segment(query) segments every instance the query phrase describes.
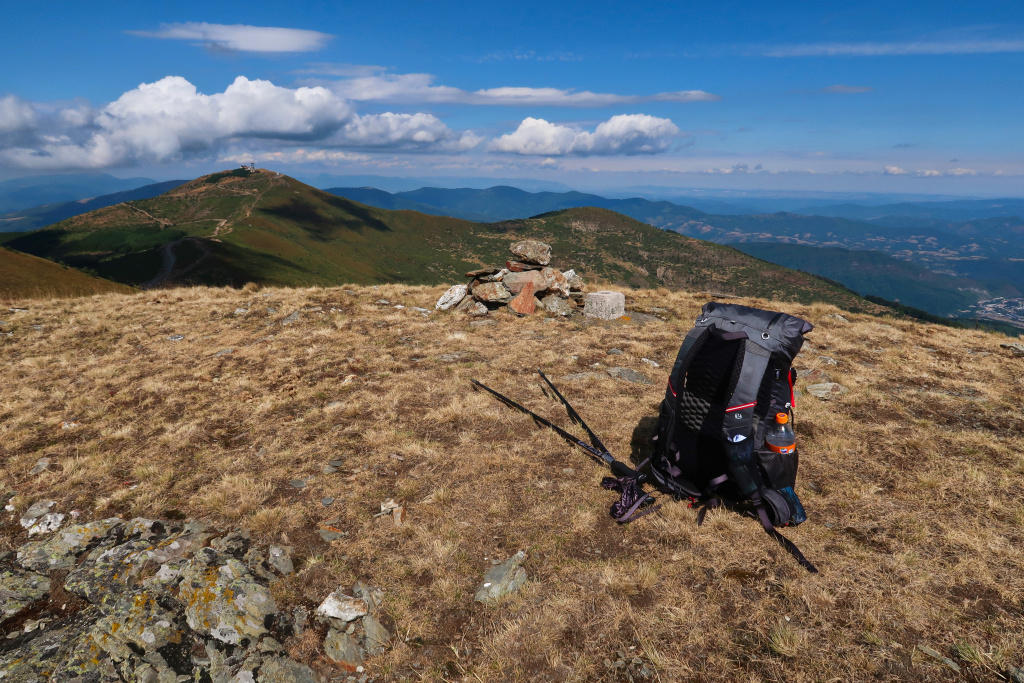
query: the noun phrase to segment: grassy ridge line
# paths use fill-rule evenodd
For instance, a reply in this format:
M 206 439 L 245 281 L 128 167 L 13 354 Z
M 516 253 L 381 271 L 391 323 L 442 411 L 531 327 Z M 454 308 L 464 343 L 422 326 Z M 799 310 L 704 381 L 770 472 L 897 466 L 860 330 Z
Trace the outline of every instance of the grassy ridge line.
M 748 295 L 765 294 L 801 301 L 834 301 L 850 308 L 878 310 L 857 296 L 814 277 L 750 258 L 732 249 L 661 230 L 609 210 L 580 207 L 528 219 L 487 224 L 413 212 L 378 209 L 332 195 L 271 171 L 250 175 L 216 174 L 191 181 L 159 197 L 118 205 L 73 218 L 12 241 L 11 247 L 95 269 L 100 275 L 128 283 L 144 283 L 156 275 L 168 249 L 177 259 L 172 282 L 240 285 L 247 282 L 284 286 L 388 283 L 431 284 L 462 282 L 464 271 L 484 265 L 500 265 L 508 258 L 507 245 L 521 238 L 541 239 L 553 244 L 557 267 L 576 267 L 584 278 L 639 287 L 685 288 Z
M 0 247 L 0 301 L 11 301 L 24 298 L 39 299 L 73 297 L 112 293 L 127 293 L 133 291 L 131 287 L 92 276 L 62 265 L 30 255 Z
M 959 662 L 968 680 L 993 680 L 1024 653 L 1024 509 L 1020 362 L 998 347 L 1004 336 L 857 314 L 830 305 L 747 298 L 738 303 L 787 311 L 815 324 L 796 367 L 827 373 L 850 392 L 831 402 L 798 396 L 796 428 L 801 450 L 799 491 L 810 521 L 786 533 L 823 571 L 809 576 L 751 520 L 716 509 L 698 529 L 693 510 L 678 502 L 623 528 L 606 515 L 614 496 L 597 485 L 606 470 L 469 384 L 474 377 L 565 426 L 564 409 L 543 395 L 534 370 L 543 368 L 618 457 L 641 457 L 681 337 L 706 299 L 684 292 L 625 290 L 629 309 L 658 310 L 666 322 L 594 324 L 495 314 L 496 327 L 477 328 L 457 314 L 418 315 L 411 306 L 430 307 L 443 289 L 394 285 L 337 289 L 191 288 L 33 304 L 29 312 L 4 316 L 14 336 L 0 339 L 0 490 L 16 490 L 15 515 L 43 496 L 90 516 L 206 517 L 219 526 L 252 529 L 257 541 L 292 544 L 298 573 L 273 584 L 278 607 L 313 607 L 333 589 L 360 580 L 385 590 L 384 618 L 398 635 L 389 652 L 367 662 L 369 672 L 395 679 L 510 681 L 606 680 L 620 649 L 657 671 L 658 680 L 954 681 L 952 672 L 917 649 L 922 643 Z M 472 602 L 485 570 L 523 549 L 530 581 L 519 593 L 493 609 Z M 630 367 L 651 377 L 652 387 L 609 379 L 563 380 L 596 364 Z M 408 506 L 405 526 L 372 516 L 389 497 Z M 314 532 L 319 523 L 334 517 L 349 537 L 328 545 Z M 10 523 L 0 534 L 0 553 L 24 543 L 24 531 Z M 321 654 L 308 641 L 288 637 L 284 647 L 307 661 Z M 44 454 L 53 464 L 39 476 L 28 472 Z M 345 462 L 339 473 L 326 475 L 321 468 L 335 457 Z M 301 491 L 287 484 L 299 476 L 312 478 Z M 279 324 L 297 310 L 298 321 Z

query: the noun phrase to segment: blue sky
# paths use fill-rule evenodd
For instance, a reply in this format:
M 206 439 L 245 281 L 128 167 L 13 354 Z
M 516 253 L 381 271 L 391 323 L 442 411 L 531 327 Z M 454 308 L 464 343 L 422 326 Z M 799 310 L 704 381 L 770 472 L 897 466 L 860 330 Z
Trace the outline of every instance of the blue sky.
M 0 176 L 90 170 L 158 178 L 190 177 L 248 159 L 290 174 L 319 173 L 550 179 L 583 189 L 648 186 L 768 190 L 809 190 L 1024 196 L 1024 3 L 1015 2 L 705 3 L 517 2 L 266 3 L 252 2 L 101 3 L 45 2 L 10 4 L 0 27 Z

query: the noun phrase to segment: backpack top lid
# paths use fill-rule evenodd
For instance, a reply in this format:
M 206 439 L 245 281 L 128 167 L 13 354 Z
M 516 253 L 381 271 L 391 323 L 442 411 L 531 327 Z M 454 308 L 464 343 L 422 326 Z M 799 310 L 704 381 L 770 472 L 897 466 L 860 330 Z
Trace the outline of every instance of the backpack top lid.
M 787 361 L 792 362 L 803 344 L 803 336 L 814 329 L 810 322 L 786 313 L 777 313 L 740 305 L 709 302 L 703 306 L 695 324 L 700 327 L 705 327 L 713 324 L 718 329 L 729 332 L 745 332 L 748 339 L 774 353 L 785 357 Z

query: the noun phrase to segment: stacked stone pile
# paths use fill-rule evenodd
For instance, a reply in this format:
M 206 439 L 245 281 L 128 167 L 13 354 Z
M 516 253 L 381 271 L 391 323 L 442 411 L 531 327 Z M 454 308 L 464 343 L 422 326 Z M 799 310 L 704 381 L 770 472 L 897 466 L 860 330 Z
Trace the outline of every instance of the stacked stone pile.
M 558 316 L 568 316 L 583 306 L 585 284 L 573 269 L 563 272 L 551 266 L 551 246 L 537 241 L 521 241 L 511 245 L 510 250 L 515 259 L 506 261 L 504 268 L 495 267 L 483 268 L 466 273 L 471 283 L 455 285 L 444 293 L 435 306 L 439 310 L 453 310 L 476 316 L 483 316 L 494 310 L 504 307 L 518 315 L 529 315 L 539 311 Z

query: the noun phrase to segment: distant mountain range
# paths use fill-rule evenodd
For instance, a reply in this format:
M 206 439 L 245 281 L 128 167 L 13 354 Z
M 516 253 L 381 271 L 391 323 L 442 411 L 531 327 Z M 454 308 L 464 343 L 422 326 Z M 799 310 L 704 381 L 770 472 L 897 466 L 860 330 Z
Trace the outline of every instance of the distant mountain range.
M 186 182 L 185 180 L 172 180 L 87 199 L 48 204 L 41 206 L 0 215 L 0 232 L 23 232 L 33 230 L 91 211 L 131 200 L 146 199 L 160 195 Z
M 157 182 L 148 178 L 132 178 L 122 179 L 106 174 L 63 174 L 29 176 L 0 182 L 0 213 L 6 213 L 54 203 L 73 201 L 132 189 Z
M 619 212 L 654 226 L 706 240 L 729 244 L 777 242 L 806 246 L 881 252 L 895 261 L 909 261 L 946 277 L 943 281 L 960 294 L 942 303 L 930 289 L 935 280 L 923 269 L 901 268 L 892 261 L 879 270 L 882 259 L 873 256 L 879 291 L 871 291 L 872 279 L 833 269 L 834 279 L 862 293 L 901 292 L 900 301 L 944 316 L 963 309 L 966 298 L 976 301 L 991 296 L 1021 297 L 1024 287 L 1024 248 L 1024 220 L 1014 217 L 992 218 L 955 222 L 934 218 L 906 217 L 902 226 L 891 216 L 886 220 L 893 225 L 835 216 L 821 216 L 782 212 L 752 215 L 710 214 L 685 205 L 639 198 L 615 199 L 577 192 L 526 192 L 510 187 L 493 187 L 485 190 L 430 188 L 391 194 L 372 188 L 331 188 L 329 192 L 374 205 L 397 209 L 407 208 L 437 215 L 452 215 L 474 220 L 495 220 L 581 206 L 597 206 Z M 924 214 L 941 215 L 941 211 L 927 204 L 938 204 L 952 211 L 990 213 L 1002 208 L 1015 208 L 1020 200 L 966 200 L 959 202 L 906 204 Z M 764 259 L 810 272 L 819 272 L 822 260 L 810 250 L 762 251 Z
M 376 208 L 330 194 L 269 170 L 247 173 L 240 169 L 197 178 L 155 198 L 125 202 L 77 216 L 40 230 L 11 237 L 5 243 L 11 248 L 87 269 L 117 282 L 148 286 L 172 283 L 238 285 L 248 282 L 293 286 L 404 282 L 416 284 L 465 282 L 464 271 L 506 262 L 510 243 L 527 237 L 551 243 L 557 268 L 575 267 L 585 279 L 643 287 L 660 286 L 803 301 L 828 301 L 852 310 L 881 310 L 852 292 L 820 278 L 758 260 L 731 248 L 664 231 L 607 209 L 589 207 L 560 210 L 531 218 L 487 223 Z

